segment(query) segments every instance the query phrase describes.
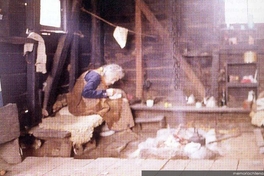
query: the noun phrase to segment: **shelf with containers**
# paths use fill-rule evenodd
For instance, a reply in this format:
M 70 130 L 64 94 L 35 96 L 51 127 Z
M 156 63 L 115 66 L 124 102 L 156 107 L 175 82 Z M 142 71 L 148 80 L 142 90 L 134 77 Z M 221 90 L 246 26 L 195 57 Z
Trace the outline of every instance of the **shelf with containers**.
M 226 82 L 225 86 L 226 100 L 226 105 L 230 107 L 238 107 L 245 106 L 245 108 L 250 108 L 250 102 L 252 102 L 257 95 L 258 93 L 259 82 L 258 69 L 259 65 L 257 60 L 257 56 L 256 52 L 249 51 L 243 52 L 241 50 L 241 54 L 236 53 L 236 59 L 232 60 L 228 59 L 226 62 Z M 248 58 L 247 53 L 251 52 L 252 54 Z M 230 57 L 233 54 L 229 53 Z
M 256 44 L 257 30 L 255 29 L 250 29 L 242 27 L 238 28 L 228 29 L 221 29 L 221 36 L 222 44 L 225 45 L 238 45 L 243 44 L 254 45 Z

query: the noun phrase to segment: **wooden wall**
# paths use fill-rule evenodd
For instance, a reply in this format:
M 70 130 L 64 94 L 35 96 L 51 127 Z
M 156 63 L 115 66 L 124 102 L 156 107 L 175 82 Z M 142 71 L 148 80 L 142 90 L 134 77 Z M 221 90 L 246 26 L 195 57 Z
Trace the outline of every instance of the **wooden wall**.
M 2 20 L 0 20 L 0 76 L 2 89 L 3 99 L 3 105 L 10 103 L 16 103 L 20 114 L 24 113 L 27 108 L 27 99 L 26 101 L 27 93 L 27 62 L 23 54 L 24 40 L 26 28 L 25 9 L 25 0 L 12 0 L 8 1 L 4 0 L 0 0 L 0 5 L 1 13 L 3 16 Z M 25 121 L 24 125 L 26 125 L 27 122 Z
M 148 82 L 151 82 L 151 86 L 148 90 L 143 92 L 145 97 L 149 94 L 159 97 L 163 96 L 167 96 L 171 93 L 172 85 L 171 83 L 173 80 L 171 76 L 173 73 L 173 61 L 171 58 L 172 54 L 170 44 L 159 36 L 156 30 L 143 15 L 142 18 L 143 27 L 142 32 L 143 48 L 142 46 L 143 53 L 144 81 L 146 86 Z M 129 31 L 126 47 L 122 50 L 113 37 L 113 32 L 115 28 L 104 23 L 105 32 L 104 37 L 105 45 L 104 49 L 105 57 L 107 63 L 117 63 L 124 67 L 126 75 L 121 84 L 123 88 L 126 92 L 135 96 L 136 73 L 135 58 L 135 34 Z M 135 31 L 135 3 L 133 0 L 124 2 L 125 1 L 115 1 L 116 6 L 110 1 L 104 1 L 103 17 L 117 25 L 124 27 L 132 31 Z M 169 27 L 169 11 L 165 10 L 169 8 L 169 1 L 145 1 L 160 23 L 166 27 Z
M 143 0 L 170 37 L 176 30 L 176 41 L 179 45 L 179 52 L 191 67 L 196 75 L 206 88 L 206 96 L 212 95 L 212 77 L 211 73 L 212 65 L 212 53 L 221 46 L 221 32 L 224 22 L 224 1 L 214 0 L 166 0 L 162 1 L 152 0 Z M 99 20 L 96 23 L 102 27 L 98 33 L 103 46 L 102 52 L 105 63 L 117 63 L 124 67 L 126 74 L 125 78 L 116 85 L 135 97 L 136 91 L 135 34 L 130 31 L 135 31 L 135 0 L 103 0 L 97 1 L 97 9 L 93 6 L 94 0 L 90 1 L 83 1 L 82 6 L 86 9 L 93 12 L 115 25 L 121 26 L 129 29 L 127 43 L 125 48 L 121 49 L 113 37 L 114 27 Z M 22 110 L 25 100 L 26 92 L 26 61 L 23 55 L 23 43 L 15 44 L 3 42 L 7 36 L 16 37 L 26 37 L 26 15 L 25 0 L 0 0 L 0 6 L 4 15 L 4 19 L 0 20 L 0 75 L 2 83 L 2 87 L 4 103 L 17 102 Z M 193 81 L 189 79 L 182 69 L 179 78 L 175 78 L 175 61 L 173 58 L 173 49 L 171 41 L 168 40 L 159 35 L 157 26 L 154 26 L 149 22 L 144 14 L 142 14 L 143 67 L 144 75 L 144 88 L 151 86 L 143 92 L 146 99 L 148 95 L 169 100 L 175 100 L 176 95 L 175 84 L 180 82 L 184 95 L 188 96 L 193 93 L 197 95 Z M 95 44 L 92 40 L 92 16 L 80 10 L 79 34 L 81 35 L 79 42 L 79 74 L 88 69 L 93 67 L 91 63 L 101 62 L 101 58 L 92 58 L 92 49 Z M 60 34 L 52 34 L 43 37 L 46 43 L 48 60 L 48 71 L 51 70 L 54 55 Z M 59 86 L 59 93 L 67 91 L 68 81 L 68 73 L 66 65 Z M 264 52 L 264 25 L 256 25 L 258 33 L 258 41 L 260 50 Z M 264 78 L 262 69 L 260 72 L 261 79 L 260 86 L 263 91 Z M 48 74 L 41 76 L 42 83 L 44 82 Z M 176 22 L 172 23 L 172 16 L 175 16 Z M 174 4 L 176 8 L 176 13 L 172 9 Z M 264 62 L 261 62 L 260 69 L 263 66 Z M 260 59 L 262 60 L 263 54 Z
M 28 91 L 27 62 L 28 62 L 23 55 L 23 50 L 24 46 L 23 42 L 14 44 L 8 43 L 4 43 L 0 42 L 0 77 L 1 81 L 2 93 L 3 105 L 6 105 L 10 103 L 14 103 L 17 105 L 20 124 L 22 129 L 30 126 L 38 121 L 42 116 L 35 117 L 31 115 L 32 111 L 29 111 L 29 104 L 28 98 L 31 91 Z M 36 107 L 32 107 L 32 109 L 34 108 Z M 34 101 L 29 101 L 32 102 Z
M 4 43 L 0 43 L 0 72 L 3 98 L 4 106 L 8 103 L 14 103 L 18 101 L 20 101 L 24 99 L 26 95 L 26 66 L 27 64 L 25 59 L 23 56 L 23 45 L 15 45 Z
M 224 21 L 224 1 L 214 0 L 167 0 L 163 1 L 149 0 L 143 0 L 160 23 L 167 31 L 171 37 L 172 29 L 176 29 L 178 33 L 177 40 L 179 44 L 179 52 L 191 67 L 194 73 L 205 87 L 206 96 L 212 96 L 217 95 L 217 89 L 213 89 L 217 83 L 218 75 L 212 75 L 213 52 L 221 48 L 222 43 L 221 29 L 225 28 Z M 175 100 L 176 92 L 174 88 L 176 82 L 180 83 L 185 96 L 193 94 L 200 100 L 202 99 L 197 92 L 195 83 L 187 77 L 183 70 L 180 71 L 180 79 L 175 78 L 175 72 L 174 61 L 172 55 L 172 43 L 170 43 L 158 35 L 157 28 L 151 25 L 144 15 L 142 15 L 143 29 L 143 33 L 149 35 L 154 35 L 155 37 L 142 36 L 143 42 L 143 50 L 144 80 L 152 83 L 150 89 L 145 92 L 144 99 L 149 94 L 155 97 Z M 121 84 L 128 93 L 135 95 L 135 79 L 136 75 L 135 62 L 135 35 L 130 32 L 128 36 L 127 46 L 123 49 L 120 48 L 112 36 L 114 28 L 104 23 L 104 30 L 105 28 L 104 39 L 105 43 L 104 48 L 105 58 L 108 63 L 118 63 L 123 66 L 126 71 L 126 76 Z M 109 21 L 117 25 L 125 27 L 131 30 L 135 30 L 134 11 L 135 2 L 132 0 L 124 2 L 120 0 L 112 1 L 102 1 L 103 6 L 102 16 Z M 259 49 L 262 51 L 263 32 L 263 26 L 257 25 Z M 176 16 L 176 27 L 172 27 L 172 15 Z M 172 5 L 176 5 L 176 13 L 172 12 Z M 221 68 L 215 68 L 214 74 L 218 74 Z M 263 81 L 262 77 L 260 84 L 262 88 Z M 260 71 L 260 76 L 264 74 Z
M 1 38 L 0 47 L 0 74 L 2 82 L 3 98 L 4 104 L 16 102 L 17 100 L 21 99 L 21 96 L 24 96 L 26 92 L 26 62 L 23 56 L 23 43 L 13 44 L 10 40 L 10 43 L 7 38 L 10 37 L 17 37 L 26 36 L 26 31 L 25 26 L 26 22 L 25 17 L 26 16 L 25 11 L 25 6 L 22 0 L 14 1 L 16 0 L 6 1 L 1 0 L 0 5 L 1 13 L 3 16 L 2 20 L 0 20 L 0 34 Z
M 0 20 L 0 27 L 1 25 L 0 32 L 0 36 L 25 36 L 26 26 L 26 15 L 25 10 L 26 12 L 26 5 L 25 7 L 26 0 L 0 0 L 0 6 L 1 10 L 0 14 L 4 15 L 3 16 L 2 20 Z
M 174 29 L 178 30 L 178 37 L 175 42 L 179 42 L 180 52 L 188 52 L 187 54 L 195 56 L 207 52 L 210 56 L 213 49 L 218 43 L 218 38 L 215 21 L 216 15 L 214 11 L 216 4 L 208 1 L 192 1 L 168 0 L 162 1 L 144 0 L 148 7 L 162 26 L 163 26 L 170 37 L 174 34 L 172 30 Z M 143 33 L 151 36 L 142 35 L 143 43 L 143 52 L 144 78 L 145 82 L 151 82 L 151 87 L 146 91 L 144 91 L 144 99 L 149 95 L 166 99 L 175 98 L 175 83 L 180 84 L 186 95 L 196 94 L 194 87 L 190 80 L 186 79 L 186 75 L 183 74 L 183 70 L 180 71 L 180 79 L 175 78 L 175 61 L 173 57 L 172 43 L 158 35 L 157 28 L 151 25 L 144 15 L 142 15 L 143 29 Z M 105 43 L 104 48 L 105 58 L 108 63 L 118 63 L 123 66 L 127 73 L 123 82 L 125 90 L 135 96 L 135 77 L 136 73 L 135 66 L 135 34 L 130 32 L 128 36 L 127 46 L 123 49 L 120 48 L 111 35 L 115 29 L 107 24 L 104 24 L 105 33 L 104 36 Z M 103 17 L 117 25 L 125 27 L 131 30 L 135 30 L 134 11 L 134 0 L 124 2 L 120 0 L 115 2 L 109 1 L 103 1 Z M 206 57 L 202 58 L 187 58 L 188 63 L 193 64 L 199 78 L 205 78 L 202 73 L 209 74 L 211 66 L 211 58 Z M 172 19 L 172 15 L 176 15 L 178 21 L 176 22 L 177 26 L 173 29 Z M 209 80 L 204 79 L 205 86 L 210 86 Z M 173 14 L 172 5 L 176 5 L 176 14 Z M 200 59 L 202 64 L 198 64 Z

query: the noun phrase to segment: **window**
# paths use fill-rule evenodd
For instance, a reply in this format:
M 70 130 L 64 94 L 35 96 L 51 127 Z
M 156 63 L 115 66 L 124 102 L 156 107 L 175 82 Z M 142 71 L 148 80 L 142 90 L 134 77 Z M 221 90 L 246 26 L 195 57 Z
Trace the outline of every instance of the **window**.
M 58 28 L 61 27 L 61 7 L 60 0 L 40 0 L 40 24 L 42 25 L 56 27 Z
M 66 25 L 67 19 L 67 14 L 69 6 L 69 0 L 40 0 L 40 4 L 39 5 L 40 9 L 39 14 L 39 19 L 40 29 L 41 31 L 52 32 L 66 32 L 67 30 L 67 23 Z
M 256 23 L 264 23 L 264 1 L 262 0 L 225 0 L 225 23 L 228 24 L 239 24 Z

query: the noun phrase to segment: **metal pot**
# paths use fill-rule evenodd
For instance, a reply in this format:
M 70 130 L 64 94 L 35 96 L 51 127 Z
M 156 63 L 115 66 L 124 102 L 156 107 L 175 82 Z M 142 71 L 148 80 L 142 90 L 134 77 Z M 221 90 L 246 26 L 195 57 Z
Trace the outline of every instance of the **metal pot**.
M 244 63 L 253 63 L 257 61 L 257 56 L 256 52 L 250 51 L 248 51 L 244 53 Z

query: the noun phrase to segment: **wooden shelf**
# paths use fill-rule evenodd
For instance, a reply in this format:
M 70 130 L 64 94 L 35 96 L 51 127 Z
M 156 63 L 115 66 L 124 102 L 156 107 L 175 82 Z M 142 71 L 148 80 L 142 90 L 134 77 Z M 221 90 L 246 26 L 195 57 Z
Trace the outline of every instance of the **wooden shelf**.
M 23 37 L 0 37 L 0 43 L 5 43 L 16 44 L 20 45 L 19 44 L 31 43 L 35 43 L 38 42 L 34 40 L 29 38 Z
M 226 86 L 230 88 L 234 87 L 235 88 L 257 88 L 258 87 L 258 83 L 233 83 L 230 82 L 226 83 Z
M 252 90 L 253 90 L 256 96 L 258 95 L 259 77 L 257 74 L 257 78 L 256 82 L 254 82 L 242 83 L 241 80 L 243 80 L 245 76 L 250 76 L 254 77 L 256 73 L 256 70 L 258 70 L 258 61 L 253 63 L 245 63 L 243 57 L 243 55 L 245 50 L 235 50 L 231 51 L 227 51 L 225 56 L 226 62 L 226 73 L 225 92 L 226 102 L 229 107 L 240 106 L 242 106 L 243 102 L 248 99 L 248 92 Z M 232 75 L 238 78 L 235 80 L 230 80 Z M 237 55 L 239 54 L 240 56 Z
M 248 113 L 251 111 L 247 109 L 243 109 L 242 107 L 233 107 L 235 108 L 227 107 L 215 107 L 211 108 L 205 107 L 197 108 L 193 105 L 194 106 L 175 106 L 169 107 L 167 108 L 160 104 L 157 104 L 152 107 L 148 107 L 144 104 L 135 104 L 130 106 L 132 110 L 139 111 L 161 111 L 166 112 L 164 111 L 174 112 L 178 112 L 197 113 Z
M 238 45 L 224 45 L 220 48 L 219 53 L 222 54 L 243 54 L 243 52 L 250 51 L 258 51 L 258 46 L 256 45 L 240 44 L 236 44 Z
M 255 29 L 244 29 L 238 28 L 236 29 L 224 28 L 219 29 L 222 31 L 233 32 L 247 32 L 245 33 L 252 32 L 257 32 L 257 30 Z
M 233 66 L 231 65 L 238 66 L 245 66 L 243 65 L 247 66 L 254 65 L 252 66 L 256 65 L 256 63 L 252 63 L 238 62 L 229 62 L 228 65 Z

